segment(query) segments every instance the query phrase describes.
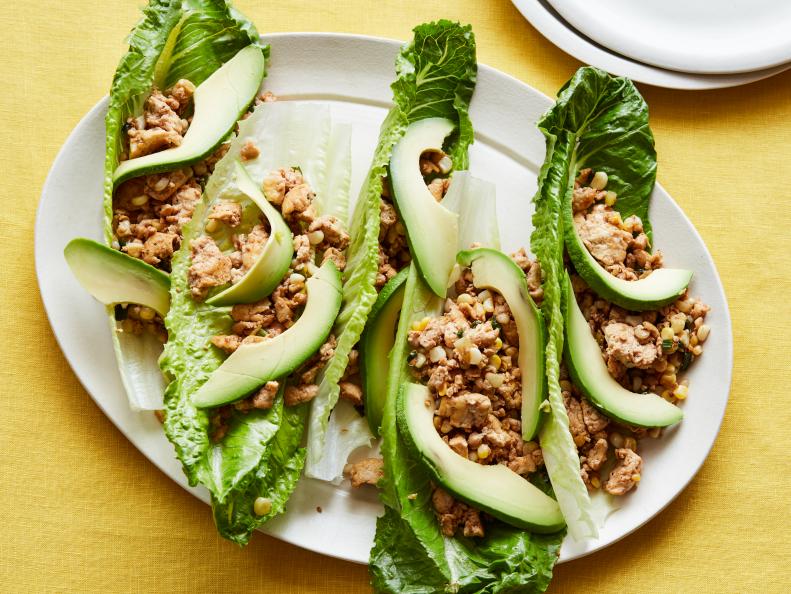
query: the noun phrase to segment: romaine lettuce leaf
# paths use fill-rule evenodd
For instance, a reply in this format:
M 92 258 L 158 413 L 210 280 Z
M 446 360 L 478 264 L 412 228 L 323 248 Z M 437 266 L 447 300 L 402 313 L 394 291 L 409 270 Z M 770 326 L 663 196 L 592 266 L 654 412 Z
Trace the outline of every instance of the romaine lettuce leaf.
M 611 76 L 605 72 L 591 67 L 583 67 L 560 89 L 555 106 L 538 122 L 539 129 L 560 139 L 564 132 L 570 135 L 563 142 L 571 143 L 568 184 L 573 188 L 573 180 L 579 170 L 587 167 L 608 173 L 607 189 L 618 193 L 618 199 L 614 207 L 625 218 L 636 213 L 643 221 L 646 232 L 650 235 L 650 223 L 648 219 L 649 198 L 656 179 L 656 153 L 648 119 L 648 106 L 630 79 Z
M 227 153 L 217 164 L 190 222 L 184 227 L 182 245 L 172 259 L 171 288 L 171 309 L 164 320 L 170 336 L 159 364 L 170 381 L 165 394 L 166 415 L 165 430 L 191 484 L 204 484 L 211 493 L 215 519 L 222 535 L 240 544 L 246 543 L 252 530 L 282 511 L 299 477 L 306 456 L 301 444 L 308 407 L 284 407 L 281 391 L 272 409 L 233 413 L 227 435 L 217 443 L 212 443 L 209 436 L 209 417 L 206 411 L 193 406 L 190 398 L 225 358 L 210 343 L 211 336 L 228 333 L 232 322 L 228 308 L 217 308 L 191 299 L 187 273 L 190 263 L 189 242 L 201 234 L 207 213 L 216 199 L 238 193 L 232 172 L 244 144 L 251 138 L 261 150 L 259 158 L 245 161 L 243 166 L 258 185 L 270 170 L 282 167 L 298 166 L 317 193 L 317 204 L 333 213 L 347 208 L 350 159 L 349 127 L 332 123 L 329 106 L 305 103 L 276 102 L 260 104 L 239 126 L 239 133 L 231 142 Z M 253 503 L 259 495 L 272 500 L 272 510 L 263 517 L 253 514 Z
M 656 164 L 653 138 L 648 125 L 648 111 L 645 103 L 629 79 L 612 77 L 599 69 L 587 67 L 580 69 L 560 91 L 555 105 L 537 124 L 546 139 L 546 158 L 539 177 L 539 188 L 534 200 L 536 206 L 532 247 L 541 264 L 544 277 L 544 300 L 542 306 L 549 328 L 546 370 L 549 388 L 548 396 L 551 412 L 541 431 L 541 446 L 554 491 L 568 524 L 569 533 L 576 539 L 597 536 L 599 522 L 579 473 L 579 458 L 568 428 L 568 420 L 559 385 L 559 368 L 563 351 L 562 282 L 563 273 L 563 236 L 561 210 L 563 201 L 570 200 L 577 172 L 586 166 L 608 174 L 608 189 L 618 193 L 617 207 L 624 217 L 635 214 L 642 218 L 646 232 L 650 233 L 648 218 L 648 198 L 655 182 Z
M 446 117 L 457 123 L 458 129 L 450 139 L 448 151 L 458 171 L 467 167 L 467 147 L 473 140 L 472 126 L 468 114 L 469 103 L 475 83 L 477 67 L 471 28 L 444 20 L 416 27 L 413 43 L 404 47 L 396 59 L 397 79 L 392 85 L 394 104 L 383 123 L 373 161 L 356 206 L 351 228 L 352 238 L 347 257 L 347 267 L 344 273 L 344 303 L 336 325 L 337 348 L 324 370 L 318 396 L 312 401 L 308 435 L 307 476 L 333 482 L 341 477 L 344 461 L 353 445 L 341 438 L 334 438 L 330 444 L 325 439 L 330 416 L 339 396 L 339 382 L 347 366 L 349 353 L 359 339 L 377 295 L 374 285 L 378 262 L 379 205 L 382 188 L 382 177 L 386 174 L 393 146 L 399 141 L 409 123 L 429 117 Z
M 118 165 L 123 142 L 123 127 L 128 117 L 138 115 L 153 85 L 165 90 L 180 78 L 186 78 L 198 85 L 241 49 L 252 43 L 260 45 L 258 34 L 253 24 L 231 7 L 227 0 L 152 0 L 143 10 L 143 17 L 130 34 L 128 51 L 119 62 L 111 87 L 108 111 L 105 118 L 106 134 L 106 148 L 103 191 L 104 233 L 108 246 L 113 242 L 112 223 L 113 173 Z M 163 408 L 162 379 L 157 367 L 151 365 L 161 350 L 160 346 L 136 337 L 122 337 L 114 330 L 112 334 L 122 380 L 133 409 L 159 409 Z M 115 328 L 113 309 L 109 308 L 111 327 Z M 269 46 L 260 46 L 267 55 Z
M 216 499 L 211 500 L 216 526 L 222 536 L 241 545 L 247 544 L 253 531 L 262 524 L 283 512 L 286 504 L 298 481 L 304 464 L 305 450 L 300 447 L 308 410 L 306 404 L 295 407 L 284 407 L 281 398 L 276 406 L 280 409 L 279 429 L 262 454 L 255 472 L 250 473 L 248 483 L 236 489 L 221 503 Z M 258 496 L 267 497 L 271 503 L 270 512 L 263 516 L 257 516 L 253 510 L 253 504 Z

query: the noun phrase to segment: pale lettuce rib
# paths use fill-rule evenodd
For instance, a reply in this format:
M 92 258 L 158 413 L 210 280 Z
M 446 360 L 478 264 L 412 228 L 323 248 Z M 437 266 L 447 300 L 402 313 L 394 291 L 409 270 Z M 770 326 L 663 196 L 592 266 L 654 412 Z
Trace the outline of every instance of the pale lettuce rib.
M 351 242 L 347 252 L 347 265 L 343 275 L 343 303 L 334 331 L 337 341 L 336 350 L 321 373 L 318 395 L 313 399 L 308 424 L 307 456 L 305 467 L 306 476 L 336 483 L 340 476 L 349 453 L 364 443 L 359 435 L 326 437 L 331 414 L 339 398 L 339 383 L 346 369 L 350 351 L 357 344 L 377 295 L 374 283 L 378 268 L 378 245 L 380 198 L 382 191 L 382 178 L 385 174 L 391 150 L 406 127 L 405 118 L 395 109 L 390 112 L 382 125 L 382 134 L 368 175 L 362 187 L 355 209 L 351 226 Z M 362 426 L 366 421 L 355 412 L 362 422 L 354 426 Z M 367 443 L 374 437 L 368 432 Z
M 451 184 L 442 203 L 448 210 L 458 213 L 459 219 L 458 251 L 467 250 L 475 243 L 479 243 L 483 247 L 489 247 L 495 249 L 500 249 L 499 229 L 496 210 L 496 186 L 492 183 L 470 175 L 468 171 L 459 171 L 454 173 Z
M 115 319 L 114 307 L 108 307 L 109 322 L 113 338 L 114 349 L 119 366 L 122 382 L 129 400 L 130 407 L 134 410 L 160 410 L 164 408 L 163 398 L 166 382 L 158 365 L 158 360 L 162 352 L 162 344 L 158 338 L 151 334 L 136 335 L 117 331 L 118 324 Z
M 564 339 L 560 281 L 563 274 L 563 234 L 560 206 L 568 176 L 568 165 L 572 144 L 558 141 L 556 136 L 545 132 L 547 139 L 547 156 L 539 176 L 537 193 L 534 198 L 536 209 L 533 218 L 534 231 L 531 238 L 531 247 L 540 262 L 543 276 L 544 297 L 541 308 L 548 325 L 545 372 L 547 377 L 549 412 L 540 433 L 540 441 L 547 471 L 556 497 L 572 537 L 577 540 L 598 535 L 598 525 L 587 490 L 580 476 L 580 459 L 569 429 L 569 422 L 559 383 L 560 365 Z

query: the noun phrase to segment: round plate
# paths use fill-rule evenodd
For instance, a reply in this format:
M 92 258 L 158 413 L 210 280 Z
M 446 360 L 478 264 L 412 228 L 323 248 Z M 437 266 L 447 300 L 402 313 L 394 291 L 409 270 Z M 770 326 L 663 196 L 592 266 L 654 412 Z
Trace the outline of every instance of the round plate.
M 208 493 L 203 488 L 190 488 L 154 414 L 130 411 L 116 366 L 104 307 L 87 295 L 73 278 L 62 255 L 67 242 L 77 236 L 101 238 L 101 210 L 105 99 L 89 112 L 70 135 L 56 159 L 43 190 L 36 223 L 36 267 L 41 294 L 54 333 L 70 365 L 98 405 L 136 447 L 173 480 L 207 502 Z M 696 270 L 692 291 L 712 306 L 709 322 L 713 329 L 704 355 L 691 371 L 691 395 L 685 406 L 685 421 L 663 439 L 646 444 L 644 478 L 640 486 L 607 521 L 598 540 L 564 543 L 560 559 L 564 561 L 595 551 L 625 536 L 653 517 L 685 487 L 705 459 L 718 432 L 728 396 L 732 363 L 731 327 L 725 297 L 709 253 L 693 226 L 663 189 L 655 187 L 651 212 L 657 244 L 665 248 L 667 262 Z M 264 36 L 272 47 L 272 65 L 264 86 L 284 100 L 329 102 L 334 117 L 353 125 L 352 196 L 356 196 L 368 169 L 381 123 L 391 102 L 390 85 L 400 42 L 350 35 L 305 33 Z M 519 81 L 482 65 L 471 111 L 477 138 L 469 153 L 472 173 L 496 181 L 503 248 L 510 251 L 529 244 L 533 196 L 538 171 L 544 157 L 544 140 L 533 123 L 552 104 L 548 98 Z M 353 490 L 345 483 L 337 486 L 303 478 L 289 502 L 288 513 L 265 525 L 265 532 L 316 552 L 362 563 L 366 563 L 381 507 L 373 488 Z
M 665 0 L 659 2 L 636 2 L 632 0 L 549 0 L 550 4 L 579 31 L 606 47 L 630 58 L 666 69 L 707 74 L 720 74 L 746 72 L 773 67 L 791 61 L 791 37 L 788 32 L 791 21 L 791 4 L 786 0 Z
M 686 90 L 701 90 L 732 87 L 746 84 L 770 77 L 791 67 L 791 62 L 774 68 L 746 73 L 713 75 L 695 74 L 667 70 L 632 60 L 615 53 L 591 40 L 575 29 L 558 14 L 546 0 L 512 0 L 513 4 L 525 18 L 529 22 L 548 40 L 567 53 L 588 64 L 596 66 L 616 75 L 625 76 L 633 80 L 661 87 Z

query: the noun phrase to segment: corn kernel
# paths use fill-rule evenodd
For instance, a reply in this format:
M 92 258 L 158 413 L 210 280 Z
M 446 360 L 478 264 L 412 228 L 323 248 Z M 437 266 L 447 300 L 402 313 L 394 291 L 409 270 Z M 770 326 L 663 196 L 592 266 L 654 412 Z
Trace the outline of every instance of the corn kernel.
M 631 480 L 636 483 L 641 481 L 641 475 L 639 474 L 634 474 L 633 476 L 632 474 Z
M 636 451 L 637 449 L 637 443 L 636 439 L 632 437 L 629 437 L 624 439 L 624 447 L 633 450 L 631 451 Z
M 607 191 L 605 197 L 605 204 L 608 206 L 613 206 L 615 203 L 617 198 L 617 194 L 615 192 L 611 191 Z
M 470 365 L 478 365 L 483 359 L 483 355 L 477 347 L 474 346 L 467 350 L 467 357 Z
M 672 340 L 674 336 L 674 332 L 671 327 L 664 327 L 661 331 L 661 336 L 662 340 Z
M 487 373 L 485 376 L 486 381 L 490 383 L 493 388 L 497 389 L 503 385 L 505 379 L 503 374 L 491 373 Z
M 495 341 L 494 345 L 495 351 L 499 351 L 502 348 L 503 344 L 502 340 L 498 337 Z
M 271 511 L 272 507 L 272 503 L 271 499 L 263 497 L 257 497 L 254 502 L 254 511 L 257 516 L 263 516 L 267 514 Z
M 146 307 L 141 307 L 139 314 L 140 319 L 147 321 L 153 320 L 156 314 L 156 313 L 152 308 Z
M 321 243 L 324 239 L 324 233 L 321 229 L 308 233 L 308 240 L 311 245 L 317 245 Z
M 590 183 L 590 187 L 596 190 L 603 190 L 607 186 L 608 180 L 608 176 L 606 172 L 601 171 L 597 171 L 593 177 Z
M 486 459 L 490 455 L 491 451 L 490 447 L 486 444 L 481 444 L 477 450 L 477 455 L 479 459 Z
M 424 318 L 420 320 L 413 323 L 412 326 L 412 330 L 419 331 L 420 331 L 424 330 L 427 326 L 429 322 L 429 317 L 424 317 Z
M 590 481 L 593 487 L 597 489 L 600 488 L 601 484 L 600 479 L 595 476 L 590 479 Z
M 472 296 L 467 293 L 463 293 L 457 297 L 457 302 L 460 304 L 470 304 L 474 301 L 473 300 Z
M 141 195 L 135 197 L 130 200 L 131 204 L 135 206 L 141 206 L 147 203 L 148 201 L 148 196 L 146 195 Z
M 697 330 L 696 335 L 699 342 L 702 343 L 706 341 L 710 332 L 710 326 L 703 324 Z
M 688 387 L 684 384 L 677 386 L 673 393 L 676 399 L 682 400 L 686 399 L 688 395 Z
M 496 354 L 491 356 L 489 362 L 492 367 L 496 370 L 498 370 L 501 366 L 501 358 L 497 355 Z
M 209 233 L 213 233 L 217 231 L 219 227 L 219 223 L 216 219 L 211 219 L 206 223 L 205 230 Z

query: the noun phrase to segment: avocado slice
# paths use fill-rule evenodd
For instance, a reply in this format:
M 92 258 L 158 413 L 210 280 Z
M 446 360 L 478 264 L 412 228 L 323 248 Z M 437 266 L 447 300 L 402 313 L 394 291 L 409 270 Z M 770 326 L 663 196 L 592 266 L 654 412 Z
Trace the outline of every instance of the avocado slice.
M 565 358 L 572 380 L 582 391 L 591 403 L 608 416 L 630 425 L 645 427 L 664 427 L 675 424 L 683 418 L 683 411 L 660 396 L 652 393 L 641 394 L 632 392 L 623 387 L 611 376 L 603 359 L 599 345 L 591 332 L 590 327 L 578 305 L 568 275 L 566 275 L 564 312 L 566 333 Z
M 64 251 L 64 257 L 72 272 L 82 287 L 96 299 L 106 305 L 122 303 L 133 303 L 152 308 L 162 316 L 167 314 L 170 304 L 170 281 L 167 274 L 143 261 L 90 239 L 76 238 L 69 242 Z
M 570 197 L 564 201 L 563 212 L 563 222 L 565 238 L 565 246 L 576 271 L 597 294 L 611 302 L 631 311 L 641 311 L 657 309 L 676 300 L 686 289 L 693 275 L 691 270 L 662 268 L 654 271 L 647 277 L 634 281 L 626 281 L 609 273 L 590 253 L 577 232 L 573 219 L 572 205 Z
M 436 295 L 444 298 L 455 261 L 459 230 L 459 216 L 438 203 L 427 187 L 419 167 L 420 155 L 426 150 L 441 149 L 445 138 L 456 128 L 450 120 L 443 118 L 427 118 L 410 124 L 401 139 L 393 149 L 390 162 L 390 178 L 396 206 L 406 228 L 411 252 L 425 281 Z
M 380 429 L 387 392 L 387 381 L 389 366 L 389 356 L 394 344 L 409 269 L 408 266 L 388 281 L 382 289 L 370 313 L 360 341 L 360 370 L 365 400 L 365 412 L 371 432 L 374 436 L 379 437 Z
M 293 236 L 289 228 L 278 211 L 269 202 L 247 172 L 240 162 L 236 161 L 234 165 L 234 177 L 239 190 L 254 202 L 268 220 L 270 227 L 270 235 L 255 263 L 237 283 L 230 286 L 207 300 L 208 305 L 223 306 L 245 303 L 252 303 L 267 297 L 279 284 L 288 270 L 293 256 Z
M 265 58 L 260 46 L 251 45 L 241 50 L 196 88 L 193 96 L 194 106 L 193 119 L 180 146 L 125 161 L 119 164 L 113 175 L 114 187 L 132 177 L 176 169 L 197 162 L 211 154 L 216 148 L 232 131 L 237 121 L 245 112 L 259 90 L 265 71 Z
M 500 251 L 488 248 L 478 248 L 473 250 L 458 252 L 457 261 L 463 266 L 471 268 L 474 285 L 478 288 L 491 289 L 501 294 L 511 310 L 519 334 L 519 356 L 518 365 L 522 373 L 522 394 L 521 417 L 523 438 L 528 441 L 534 438 L 539 428 L 540 414 L 540 407 L 546 396 L 545 360 L 546 332 L 543 316 L 530 296 L 524 272 L 506 255 Z
M 527 480 L 501 464 L 487 465 L 479 464 L 457 454 L 441 438 L 433 424 L 434 412 L 434 403 L 427 387 L 408 382 L 400 391 L 397 403 L 397 423 L 408 444 L 426 465 L 438 483 L 457 498 L 484 511 L 508 524 L 539 533 L 549 533 L 559 531 L 565 524 L 558 503 Z
M 342 298 L 341 276 L 334 263 L 328 259 L 306 283 L 307 291 L 307 301 L 301 316 L 291 328 L 271 339 L 256 343 L 242 345 L 222 363 L 192 397 L 193 404 L 200 408 L 214 407 L 229 403 L 246 396 L 265 383 L 288 375 L 313 355 L 327 339 L 340 309 Z

